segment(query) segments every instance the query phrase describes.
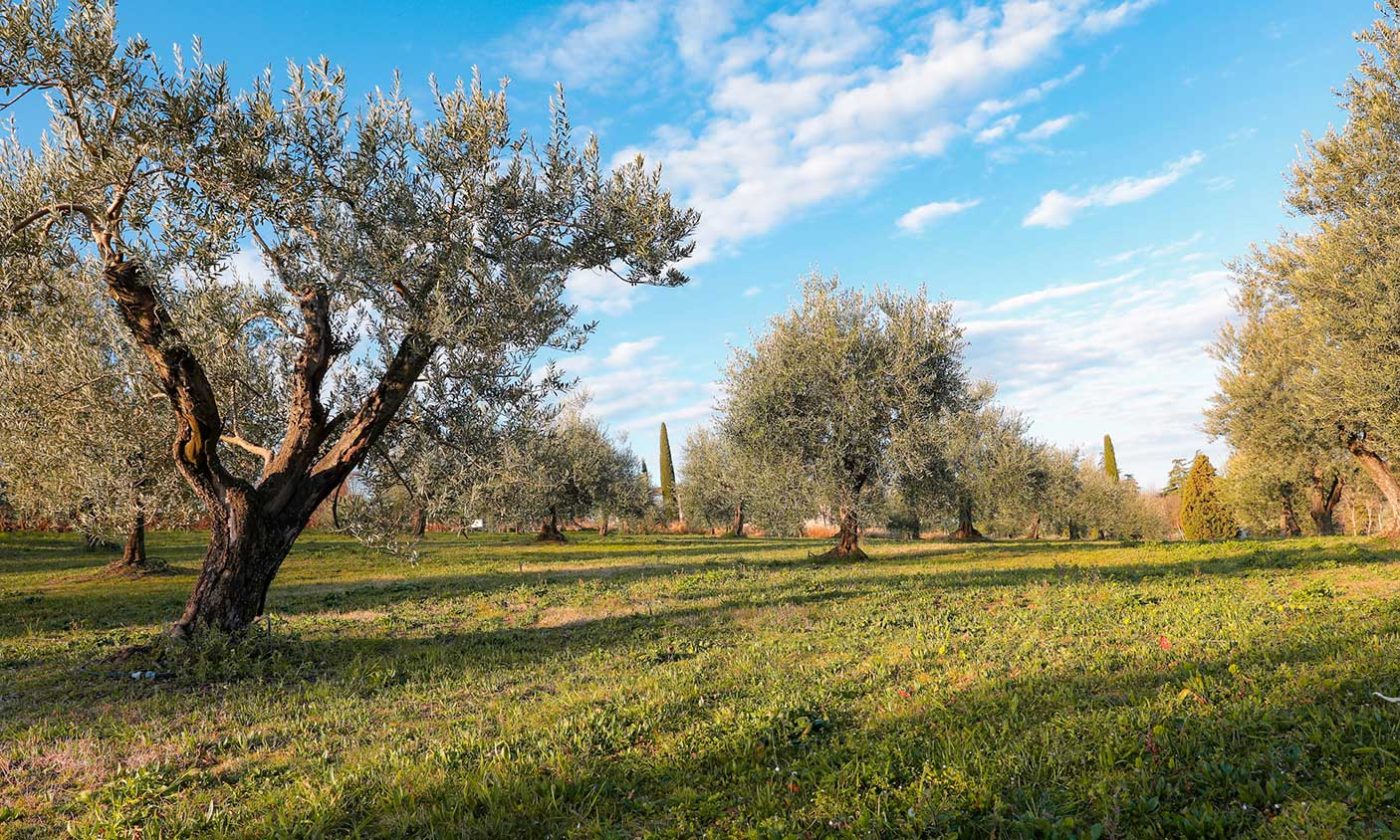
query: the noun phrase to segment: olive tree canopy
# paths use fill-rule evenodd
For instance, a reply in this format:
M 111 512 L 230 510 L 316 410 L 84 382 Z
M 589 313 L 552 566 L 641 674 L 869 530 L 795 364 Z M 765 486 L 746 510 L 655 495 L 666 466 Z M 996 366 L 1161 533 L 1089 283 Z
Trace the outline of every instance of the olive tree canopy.
M 882 288 L 871 293 L 840 289 L 836 280 L 813 275 L 805 281 L 801 301 L 790 311 L 775 317 L 750 349 L 736 351 L 728 370 L 723 408 L 724 430 L 742 446 L 773 461 L 799 464 L 823 501 L 836 513 L 840 527 L 832 558 L 864 557 L 858 543 L 860 507 L 890 476 L 926 466 L 929 451 L 946 445 L 948 420 L 967 402 L 968 384 L 962 358 L 964 341 L 947 302 L 931 302 L 923 290 L 909 295 Z

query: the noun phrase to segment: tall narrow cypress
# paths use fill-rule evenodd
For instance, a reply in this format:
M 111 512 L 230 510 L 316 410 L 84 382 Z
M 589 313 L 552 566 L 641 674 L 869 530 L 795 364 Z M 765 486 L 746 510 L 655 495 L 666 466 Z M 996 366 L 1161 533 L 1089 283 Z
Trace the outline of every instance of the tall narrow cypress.
M 1116 455 L 1110 435 L 1105 434 L 1103 440 L 1103 466 L 1105 474 L 1116 483 L 1120 481 L 1120 475 L 1116 460 Z
M 663 514 L 663 519 L 668 522 L 676 520 L 678 516 L 678 506 L 675 489 L 675 475 L 666 424 L 662 422 L 660 429 L 659 477 Z

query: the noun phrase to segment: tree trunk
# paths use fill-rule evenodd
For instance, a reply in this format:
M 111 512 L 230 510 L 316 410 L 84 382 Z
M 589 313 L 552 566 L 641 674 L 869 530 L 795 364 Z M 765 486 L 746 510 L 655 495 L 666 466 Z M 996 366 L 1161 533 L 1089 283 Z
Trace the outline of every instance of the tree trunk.
M 598 527 L 598 532 L 600 537 L 605 537 L 609 535 L 610 531 L 610 513 L 603 511 L 600 516 Z
M 730 529 L 729 535 L 736 538 L 744 536 L 744 527 L 745 521 L 744 504 L 741 499 L 735 506 Z
M 977 541 L 984 540 L 985 536 L 976 529 L 973 520 L 973 500 L 968 496 L 963 496 L 959 498 L 958 523 L 958 528 L 952 535 L 954 539 L 965 541 Z
M 1319 535 L 1334 535 L 1336 530 L 1334 511 L 1341 498 L 1343 484 L 1339 476 L 1333 476 L 1330 485 L 1326 483 L 1322 468 L 1315 465 L 1312 475 L 1309 494 L 1309 513 Z
M 1293 506 L 1291 494 L 1286 491 L 1282 494 L 1282 508 L 1280 516 L 1280 535 L 1284 537 L 1296 537 L 1301 536 L 1302 532 Z
M 226 632 L 240 632 L 263 614 L 268 590 L 285 557 L 305 526 L 306 518 L 301 516 L 272 517 L 257 507 L 255 494 L 245 491 L 230 491 L 225 504 L 211 518 L 210 538 L 199 576 L 181 617 L 172 628 L 172 635 L 187 637 L 199 630 L 210 628 Z
M 427 520 L 426 511 L 420 506 L 414 508 L 412 516 L 411 528 L 413 537 L 420 539 L 423 538 L 426 532 Z
M 1037 540 L 1041 539 L 1041 526 L 1042 516 L 1038 511 L 1033 517 L 1027 532 L 1027 538 L 1033 540 Z
M 852 560 L 864 560 L 869 558 L 859 545 L 859 529 L 856 511 L 852 508 L 842 508 L 839 512 L 839 529 L 836 538 L 836 545 L 822 556 L 827 559 Z
M 544 542 L 567 542 L 566 538 L 558 526 L 558 521 L 556 508 L 552 506 L 549 509 L 549 516 L 542 521 L 540 531 L 537 537 L 537 541 Z
M 122 557 L 111 565 L 111 571 L 139 573 L 149 570 L 145 542 L 145 520 L 144 511 L 138 507 L 134 514 L 133 522 L 124 546 Z
M 1386 499 L 1391 516 L 1390 524 L 1384 533 L 1388 536 L 1400 536 L 1400 486 L 1386 461 L 1366 446 L 1364 440 L 1354 435 L 1348 437 L 1346 444 L 1348 449 Z

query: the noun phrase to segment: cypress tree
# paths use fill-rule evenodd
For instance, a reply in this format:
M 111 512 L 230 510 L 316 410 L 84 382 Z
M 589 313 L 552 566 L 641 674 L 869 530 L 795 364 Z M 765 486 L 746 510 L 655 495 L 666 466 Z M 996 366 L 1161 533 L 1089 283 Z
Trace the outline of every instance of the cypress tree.
M 660 429 L 659 477 L 663 514 L 663 519 L 668 522 L 676 520 L 678 516 L 678 507 L 675 490 L 675 475 L 666 424 L 662 422 Z
M 1110 435 L 1105 434 L 1103 440 L 1103 466 L 1105 474 L 1116 483 L 1120 481 L 1120 476 L 1116 460 L 1116 456 L 1113 444 Z
M 1215 540 L 1232 538 L 1236 533 L 1236 527 L 1231 514 L 1221 497 L 1214 468 L 1207 456 L 1198 453 L 1181 488 L 1181 516 L 1184 537 L 1189 540 Z

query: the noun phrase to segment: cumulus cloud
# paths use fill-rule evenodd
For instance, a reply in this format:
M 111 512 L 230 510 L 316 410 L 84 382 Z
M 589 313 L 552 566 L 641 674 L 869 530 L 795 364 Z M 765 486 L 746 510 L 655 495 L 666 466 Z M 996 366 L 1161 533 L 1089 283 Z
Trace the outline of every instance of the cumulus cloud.
M 967 201 L 937 201 L 914 207 L 902 215 L 897 221 L 897 226 L 906 232 L 917 233 L 940 220 L 963 212 L 979 205 L 980 199 Z
M 616 344 L 604 359 L 604 364 L 610 367 L 619 367 L 631 365 L 639 359 L 652 351 L 660 344 L 661 339 L 658 335 L 639 340 L 620 342 Z
M 704 105 L 685 123 L 660 127 L 642 147 L 620 150 L 619 159 L 640 152 L 664 164 L 666 178 L 683 200 L 702 211 L 697 263 L 788 222 L 808 208 L 865 191 L 906 161 L 943 154 L 958 136 L 1002 136 L 1015 130 L 1016 117 L 1005 112 L 1043 97 L 1082 73 L 1082 66 L 1010 95 L 998 91 L 1055 56 L 1094 11 L 1084 0 L 1009 0 L 995 5 L 913 10 L 892 0 L 824 0 L 744 18 L 741 4 L 712 0 L 699 4 L 697 20 L 677 1 L 652 3 L 652 14 L 625 0 L 599 0 L 590 13 L 569 5 L 552 26 L 549 43 L 569 41 L 569 26 L 588 30 L 590 44 L 598 31 L 618 32 L 616 50 L 578 49 L 544 55 L 548 66 L 607 77 L 614 65 L 631 63 L 631 78 L 651 79 L 657 56 L 678 55 L 688 71 L 687 84 L 705 86 Z
M 640 288 L 624 282 L 615 276 L 603 270 L 577 271 L 567 279 L 565 286 L 565 300 L 586 315 L 601 314 L 615 316 L 630 312 L 643 294 Z
M 1109 183 L 1094 187 L 1077 196 L 1054 190 L 1043 195 L 1039 203 L 1023 220 L 1023 227 L 1063 228 L 1071 224 L 1080 213 L 1091 208 L 1116 206 L 1145 200 L 1175 183 L 1205 159 L 1203 153 L 1195 152 L 1170 164 L 1159 174 L 1143 177 L 1125 177 Z

